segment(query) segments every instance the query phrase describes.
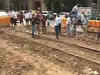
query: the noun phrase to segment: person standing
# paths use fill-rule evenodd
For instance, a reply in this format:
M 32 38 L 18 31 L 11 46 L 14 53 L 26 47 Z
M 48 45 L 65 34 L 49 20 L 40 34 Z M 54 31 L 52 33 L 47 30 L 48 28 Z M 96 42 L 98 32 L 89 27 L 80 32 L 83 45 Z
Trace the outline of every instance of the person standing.
M 31 26 L 32 23 L 32 11 L 29 11 L 29 20 Z
M 67 23 L 67 15 L 64 15 L 62 18 L 62 26 L 64 30 L 63 32 L 66 32 L 66 29 L 67 25 L 66 27 Z
M 55 29 L 56 35 L 56 39 L 59 40 L 60 30 L 61 19 L 60 19 L 59 15 L 56 15 L 55 18 Z
M 18 17 L 18 18 L 20 22 L 20 24 L 23 24 L 23 21 L 24 17 L 23 12 L 20 12 L 17 17 Z
M 47 21 L 46 16 L 43 15 L 42 24 L 42 33 L 45 34 L 46 32 L 46 19 Z
M 26 23 L 26 25 L 29 25 L 30 18 L 30 14 L 27 10 L 24 15 Z
M 15 31 L 17 23 L 17 13 L 14 11 L 13 10 L 9 16 L 12 18 L 10 19 L 12 30 L 14 30 Z
M 88 29 L 87 30 L 88 26 L 88 18 L 84 12 L 83 11 L 81 15 L 82 27 L 85 33 L 87 33 Z
M 36 26 L 36 15 L 34 13 L 32 16 L 32 38 L 36 37 L 35 36 Z
M 40 31 L 41 19 L 41 15 L 40 11 L 37 11 L 36 14 L 36 26 L 38 34 L 39 36 L 41 29 Z
M 71 36 L 71 27 L 72 23 L 71 19 L 70 14 L 66 17 L 67 19 L 67 35 L 70 36 Z
M 78 4 L 73 7 L 71 12 L 74 17 L 77 18 L 77 16 L 79 12 L 79 4 Z
M 62 19 L 58 14 L 59 26 L 59 30 L 60 36 L 62 31 L 61 28 L 62 30 L 62 23 L 61 25 L 62 21 Z

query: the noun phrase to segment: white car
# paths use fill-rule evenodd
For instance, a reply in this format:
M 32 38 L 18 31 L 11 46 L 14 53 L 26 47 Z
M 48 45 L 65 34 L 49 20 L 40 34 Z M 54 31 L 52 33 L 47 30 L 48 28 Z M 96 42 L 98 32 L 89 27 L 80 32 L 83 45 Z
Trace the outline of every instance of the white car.
M 46 16 L 48 15 L 48 11 L 42 11 L 42 13 L 45 17 Z
M 53 11 L 42 11 L 42 13 L 45 17 L 46 16 L 49 14 L 53 14 Z
M 0 11 L 0 16 L 8 16 L 8 13 L 3 11 Z

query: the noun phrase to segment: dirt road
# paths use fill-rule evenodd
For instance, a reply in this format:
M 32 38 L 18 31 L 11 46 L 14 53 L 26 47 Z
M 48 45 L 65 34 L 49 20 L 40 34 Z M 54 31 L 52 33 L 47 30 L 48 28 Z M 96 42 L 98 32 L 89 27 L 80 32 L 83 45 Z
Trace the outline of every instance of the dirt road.
M 58 51 L 61 50 L 62 48 L 66 48 L 63 50 L 69 50 L 69 45 L 64 45 L 63 43 L 50 40 L 42 38 L 32 39 L 30 34 L 19 32 L 9 32 L 11 31 L 4 32 L 3 29 L 0 33 L 0 43 L 1 41 L 0 50 L 0 75 L 99 75 L 100 73 L 100 65 L 98 64 L 82 58 L 68 54 L 62 51 Z M 86 57 L 88 54 L 89 58 L 91 56 L 96 56 L 93 58 L 99 60 L 99 53 L 93 52 L 94 54 L 87 52 Z M 81 52 L 79 53 L 83 54 L 85 57 L 85 54 Z M 76 48 L 75 50 L 77 50 Z M 62 44 L 59 44 L 60 43 Z M 56 47 L 58 48 L 55 48 Z

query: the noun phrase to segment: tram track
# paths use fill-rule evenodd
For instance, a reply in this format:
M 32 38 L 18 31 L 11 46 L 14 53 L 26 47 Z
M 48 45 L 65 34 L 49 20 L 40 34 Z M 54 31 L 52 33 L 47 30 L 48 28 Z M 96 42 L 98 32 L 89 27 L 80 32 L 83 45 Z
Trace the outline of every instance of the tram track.
M 79 48 L 84 48 L 84 49 L 87 49 L 92 51 L 95 51 L 95 52 L 100 52 L 100 47 L 99 46 L 98 40 L 97 43 L 96 42 L 89 42 L 85 40 L 85 41 L 78 41 L 78 39 L 77 39 L 77 43 L 76 43 L 75 39 L 71 39 L 67 37 L 65 35 L 61 35 L 61 37 L 59 41 L 60 43 L 64 43 L 64 44 L 71 45 L 71 46 L 73 45 L 79 47 Z M 43 38 L 43 39 L 51 40 L 51 41 L 55 41 L 58 42 L 57 40 L 55 40 L 55 33 L 54 32 L 49 32 L 48 34 L 45 35 L 43 34 L 41 35 L 41 38 Z M 22 32 L 22 33 L 26 33 L 31 35 L 32 34 L 31 31 L 30 32 Z M 93 44 L 94 43 L 96 45 L 96 47 Z M 66 41 L 66 39 L 70 39 Z M 70 40 L 72 40 L 70 41 Z M 84 42 L 82 43 L 82 42 Z M 73 42 L 74 42 L 74 43 Z M 89 43 L 89 44 L 88 44 Z M 98 44 L 97 43 L 98 43 Z
M 72 48 L 69 48 L 71 46 L 63 43 L 62 44 L 63 45 L 68 47 L 68 48 L 64 47 L 64 49 L 60 48 L 62 46 L 58 44 L 59 45 L 54 46 L 51 44 L 55 44 L 59 43 L 61 44 L 61 42 L 48 39 L 47 37 L 41 36 L 40 37 L 35 39 L 31 38 L 31 34 L 29 33 L 16 32 L 12 33 L 7 32 L 3 32 L 0 37 L 1 38 L 5 40 L 7 40 L 11 43 L 13 44 L 11 45 L 15 44 L 17 46 L 21 45 L 19 46 L 21 46 L 20 51 L 21 49 L 23 50 L 24 45 L 28 45 L 28 49 L 25 50 L 28 51 L 28 50 L 32 53 L 30 54 L 34 54 L 34 53 L 39 55 L 40 56 L 45 58 L 56 64 L 60 65 L 59 66 L 67 68 L 68 66 L 74 69 L 74 70 L 78 70 L 79 74 L 82 74 L 79 72 L 81 72 L 79 68 L 81 67 L 79 66 L 83 66 L 83 62 L 87 67 L 87 63 L 88 65 L 92 65 L 93 69 L 95 67 L 96 70 L 99 71 L 100 71 L 100 62 L 99 57 L 100 57 L 98 52 L 94 51 L 93 50 L 91 54 L 91 51 L 90 53 L 85 50 L 83 50 L 87 52 L 81 52 L 80 51 L 76 49 L 72 50 Z M 29 50 L 32 49 L 31 51 Z M 2 35 L 3 33 L 3 37 Z M 82 49 L 81 51 L 83 51 Z M 77 62 L 77 64 L 75 63 Z M 43 42 L 44 41 L 46 42 Z M 75 65 L 76 64 L 76 67 Z
M 22 33 L 19 32 L 15 35 L 9 34 L 12 36 L 14 36 L 22 38 L 27 40 L 28 38 L 30 42 L 31 40 L 33 44 L 34 43 L 37 43 L 44 46 L 45 47 L 47 47 L 52 48 L 51 53 L 53 49 L 53 52 L 55 52 L 55 50 L 62 53 L 62 56 L 64 54 L 68 54 L 73 56 L 81 58 L 95 63 L 100 64 L 100 58 L 99 60 L 100 56 L 98 52 L 99 51 L 89 49 L 82 47 L 77 46 L 70 44 L 59 41 L 61 42 L 58 41 L 55 41 L 49 38 L 45 37 L 43 37 L 43 36 L 37 39 L 33 39 L 35 40 L 31 39 L 31 37 L 30 33 L 25 33 L 27 32 Z M 45 49 L 43 53 L 45 53 L 46 50 Z M 28 36 L 23 36 L 26 35 Z M 20 35 L 18 34 L 20 33 Z M 54 43 L 54 47 L 53 45 Z M 61 48 L 62 47 L 64 48 Z
M 80 45 L 82 44 L 78 42 L 76 43 L 72 43 L 75 41 L 71 39 L 67 40 L 67 37 L 66 39 L 64 38 L 58 41 L 55 40 L 55 36 L 49 35 L 43 35 L 42 37 L 46 38 L 46 39 L 58 42 L 69 45 L 69 46 L 73 46 L 78 47 L 82 49 L 83 48 L 87 50 L 90 50 L 96 52 L 100 52 L 99 48 L 97 48 L 97 49 L 92 47 L 91 49 L 91 47 L 87 47 L 87 45 L 82 43 L 84 45 Z M 51 36 L 51 37 L 50 38 L 50 36 Z M 71 41 L 70 42 L 70 40 L 71 40 Z M 78 43 L 80 44 L 77 44 Z M 89 46 L 89 45 L 88 44 L 88 46 Z

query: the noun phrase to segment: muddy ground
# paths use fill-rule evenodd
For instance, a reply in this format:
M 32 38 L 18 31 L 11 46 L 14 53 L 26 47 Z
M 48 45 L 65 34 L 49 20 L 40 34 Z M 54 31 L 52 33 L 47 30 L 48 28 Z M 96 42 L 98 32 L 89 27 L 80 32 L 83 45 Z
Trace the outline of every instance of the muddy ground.
M 58 51 L 54 49 L 38 43 L 34 42 L 34 38 L 32 42 L 31 40 L 31 36 L 29 39 L 27 39 L 20 37 L 15 36 L 16 33 L 17 35 L 17 32 L 13 32 L 8 30 L 7 32 L 10 32 L 12 35 L 5 33 L 5 32 L 4 28 L 0 33 L 0 65 L 0 75 L 100 75 L 100 64 L 97 64 L 93 62 L 74 56 L 61 52 Z M 65 60 L 64 61 L 60 59 L 61 58 Z M 56 57 L 56 56 L 59 57 L 59 59 L 57 58 Z M 22 32 L 18 32 L 19 34 Z M 25 35 L 28 36 L 30 35 Z M 47 42 L 46 44 L 48 44 Z

